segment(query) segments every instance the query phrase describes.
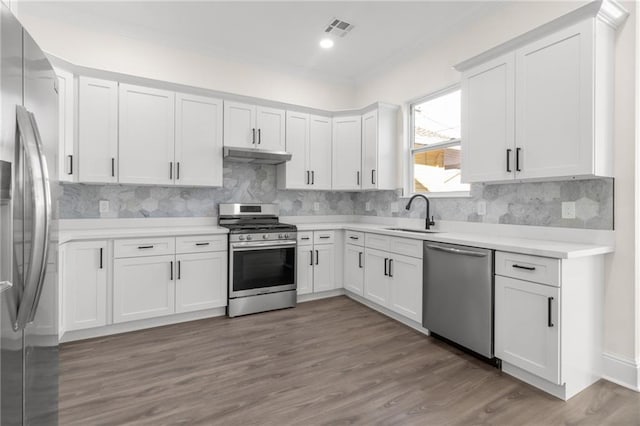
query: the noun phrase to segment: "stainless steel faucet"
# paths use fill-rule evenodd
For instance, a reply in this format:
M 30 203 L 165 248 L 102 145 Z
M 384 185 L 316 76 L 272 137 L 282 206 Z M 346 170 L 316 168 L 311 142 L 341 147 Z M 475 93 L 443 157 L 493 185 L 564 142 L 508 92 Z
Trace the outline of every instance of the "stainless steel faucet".
M 422 198 L 425 200 L 426 204 L 426 213 L 425 230 L 429 230 L 431 226 L 435 225 L 435 223 L 432 215 L 430 220 L 430 203 L 429 199 L 425 196 L 421 194 L 417 194 L 413 196 L 412 196 L 408 202 L 406 206 L 406 210 L 410 210 L 411 205 L 415 198 Z

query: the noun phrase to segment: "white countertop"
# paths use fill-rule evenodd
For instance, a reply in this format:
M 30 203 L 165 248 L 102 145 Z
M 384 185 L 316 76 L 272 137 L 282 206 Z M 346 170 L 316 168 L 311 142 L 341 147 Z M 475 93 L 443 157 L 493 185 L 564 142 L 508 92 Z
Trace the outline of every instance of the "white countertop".
M 417 232 L 396 231 L 388 229 L 399 226 L 362 223 L 305 223 L 297 225 L 299 231 L 342 229 L 363 232 L 370 232 L 392 236 L 446 243 L 457 244 L 532 255 L 556 258 L 572 258 L 606 254 L 614 251 L 614 247 L 606 245 L 596 245 L 526 238 L 502 237 L 494 235 L 475 233 L 439 232 L 426 234 Z
M 123 238 L 139 238 L 162 237 L 188 236 L 191 235 L 204 235 L 227 234 L 228 230 L 225 228 L 211 225 L 205 226 L 174 226 L 152 227 L 122 228 L 108 228 L 86 229 L 62 230 L 58 232 L 58 239 L 60 244 L 76 240 L 114 239 Z
M 564 259 L 605 254 L 613 252 L 615 248 L 610 244 L 591 244 L 544 239 L 527 238 L 510 235 L 501 236 L 495 232 L 460 232 L 453 230 L 427 234 L 393 230 L 387 229 L 402 226 L 376 223 L 336 221 L 336 222 L 297 223 L 299 232 L 319 230 L 347 230 L 376 233 L 391 236 L 471 246 L 518 253 Z M 214 220 L 210 219 L 189 222 L 173 220 L 163 222 L 156 222 L 150 227 L 146 221 L 134 221 L 118 220 L 95 222 L 82 220 L 79 226 L 58 230 L 59 244 L 71 241 L 105 239 L 131 238 L 170 237 L 178 236 L 228 234 L 227 228 L 215 226 Z M 184 223 L 192 223 L 185 227 Z

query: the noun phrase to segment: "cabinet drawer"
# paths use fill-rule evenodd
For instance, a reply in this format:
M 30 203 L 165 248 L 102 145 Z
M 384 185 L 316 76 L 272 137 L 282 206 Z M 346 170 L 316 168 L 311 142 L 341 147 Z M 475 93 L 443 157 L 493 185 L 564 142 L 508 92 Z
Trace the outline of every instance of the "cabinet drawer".
M 544 284 L 560 287 L 560 260 L 551 258 L 503 252 L 496 252 L 495 263 L 495 274 Z
M 191 253 L 196 253 L 218 251 L 223 251 L 227 249 L 227 235 L 208 235 L 204 236 L 198 236 L 176 237 L 176 254 Z
M 422 259 L 423 255 L 423 241 L 421 240 L 405 238 L 397 238 L 395 237 L 390 239 L 390 251 L 395 253 Z
M 346 243 L 360 246 L 364 246 L 365 235 L 363 232 L 347 231 L 346 232 Z
M 117 258 L 151 256 L 173 254 L 175 253 L 175 238 L 148 238 L 146 239 L 128 239 L 116 240 L 114 243 L 114 257 Z
M 323 244 L 334 243 L 335 236 L 335 232 L 333 231 L 315 231 L 314 234 L 314 244 Z
M 389 251 L 390 245 L 390 241 L 392 237 L 377 234 L 369 233 L 365 233 L 365 246 L 368 248 L 376 249 L 385 251 Z
M 309 245 L 313 244 L 313 232 L 309 231 L 305 231 L 307 232 L 298 232 L 297 235 L 297 241 L 298 245 Z

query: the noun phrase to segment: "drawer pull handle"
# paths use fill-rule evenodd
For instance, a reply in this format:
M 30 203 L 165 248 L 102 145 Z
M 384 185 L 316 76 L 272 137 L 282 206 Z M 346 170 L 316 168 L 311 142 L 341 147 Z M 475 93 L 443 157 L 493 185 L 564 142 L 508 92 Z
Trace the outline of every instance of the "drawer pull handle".
M 154 245 L 149 245 L 145 246 L 138 246 L 138 249 L 150 249 L 154 248 Z
M 311 238 L 307 237 L 302 237 L 301 240 L 308 240 Z
M 360 238 L 356 236 L 350 236 L 349 238 L 353 240 L 357 240 Z
M 318 237 L 321 239 L 327 239 L 331 237 L 327 235 L 323 236 Z
M 205 243 L 197 243 L 194 245 L 199 246 L 207 246 L 211 243 L 207 242 L 203 242 Z
M 533 271 L 537 269 L 534 267 L 524 266 L 516 264 L 513 264 L 512 267 L 514 268 L 521 269 L 529 271 Z
M 548 297 L 548 327 L 554 327 L 554 325 L 552 321 L 552 303 L 554 299 L 553 297 Z

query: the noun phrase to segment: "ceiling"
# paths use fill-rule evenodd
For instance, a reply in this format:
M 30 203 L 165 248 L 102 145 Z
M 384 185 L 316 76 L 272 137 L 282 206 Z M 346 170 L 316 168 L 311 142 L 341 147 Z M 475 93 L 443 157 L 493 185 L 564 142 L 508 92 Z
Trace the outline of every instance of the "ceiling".
M 263 1 L 256 2 L 238 1 L 146 1 L 142 2 L 88 1 L 83 2 L 29 1 L 20 3 L 20 13 L 79 27 L 196 51 L 207 55 L 232 59 L 253 64 L 268 65 L 320 75 L 336 80 L 351 81 L 359 80 L 408 55 L 417 48 L 436 40 L 496 6 L 497 2 L 481 1 L 305 1 L 285 2 Z M 335 46 L 329 50 L 322 50 L 318 44 L 327 25 L 335 17 L 356 25 L 345 38 L 335 38 Z

